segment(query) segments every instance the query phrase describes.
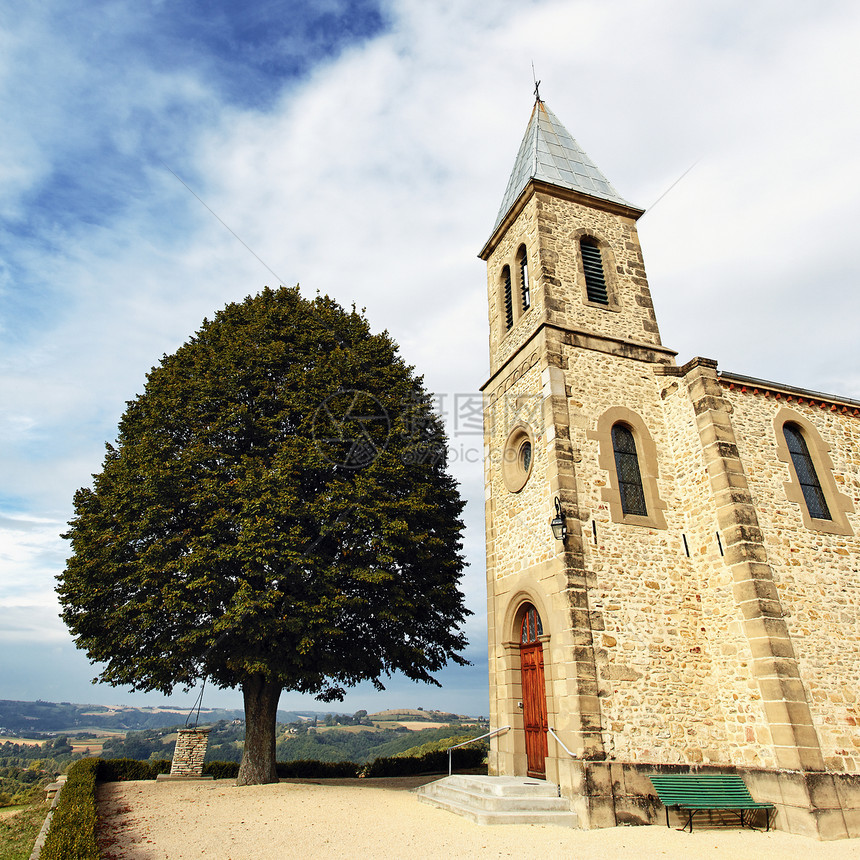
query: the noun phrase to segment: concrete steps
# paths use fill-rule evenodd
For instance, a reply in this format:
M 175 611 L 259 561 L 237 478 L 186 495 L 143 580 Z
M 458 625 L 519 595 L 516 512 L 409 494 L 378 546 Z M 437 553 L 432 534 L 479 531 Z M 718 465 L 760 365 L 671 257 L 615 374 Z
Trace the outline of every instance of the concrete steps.
M 419 800 L 461 815 L 479 824 L 550 824 L 569 827 L 577 827 L 577 817 L 565 798 L 560 797 L 557 786 L 543 780 L 521 777 L 496 777 L 455 775 L 425 785 L 416 790 Z

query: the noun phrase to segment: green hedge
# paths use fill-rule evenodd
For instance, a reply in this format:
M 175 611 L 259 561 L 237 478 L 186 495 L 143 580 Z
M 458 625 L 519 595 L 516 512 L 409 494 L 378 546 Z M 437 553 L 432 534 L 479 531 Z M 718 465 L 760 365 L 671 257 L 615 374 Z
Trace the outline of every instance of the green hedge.
M 347 778 L 359 776 L 363 767 L 353 762 L 329 762 L 314 760 L 296 760 L 288 762 L 276 762 L 276 769 L 279 778 Z M 236 762 L 215 761 L 204 763 L 203 774 L 218 779 L 237 778 L 240 764 Z
M 448 754 L 443 750 L 437 750 L 415 757 L 398 757 L 378 758 L 364 766 L 362 775 L 366 777 L 389 777 L 438 773 L 447 773 L 448 765 Z M 476 768 L 483 763 L 486 753 L 485 746 L 476 747 L 465 747 L 453 751 L 453 764 L 455 770 Z
M 443 749 L 414 757 L 382 757 L 364 765 L 351 762 L 328 762 L 316 760 L 299 760 L 276 763 L 278 778 L 333 778 L 388 777 L 448 772 L 448 755 Z M 475 747 L 466 747 L 454 751 L 454 769 L 470 769 L 482 765 L 486 754 L 486 744 Z M 218 779 L 237 778 L 239 770 L 239 762 L 206 762 L 202 774 Z
M 99 860 L 99 852 L 96 840 L 97 817 L 95 799 L 95 786 L 100 760 L 93 758 L 78 760 L 68 770 L 66 782 L 61 791 L 59 801 L 54 811 L 49 831 L 40 855 L 40 860 Z
M 296 760 L 288 762 L 280 762 L 276 764 L 278 776 L 282 778 L 354 778 L 360 775 L 362 766 L 353 762 L 326 762 L 314 760 Z
M 171 760 L 142 761 L 131 759 L 98 759 L 99 763 L 96 776 L 98 782 L 108 782 L 138 780 L 153 780 L 160 774 L 170 773 L 171 765 Z
M 211 776 L 216 779 L 235 778 L 238 776 L 239 762 L 215 761 L 203 763 L 203 776 Z

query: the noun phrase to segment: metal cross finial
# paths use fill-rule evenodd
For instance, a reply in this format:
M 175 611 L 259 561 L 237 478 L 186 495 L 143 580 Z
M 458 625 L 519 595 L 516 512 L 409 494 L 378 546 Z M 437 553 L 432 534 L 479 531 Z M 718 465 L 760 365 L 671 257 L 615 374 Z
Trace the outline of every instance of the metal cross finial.
M 533 60 L 531 64 L 533 75 L 533 79 L 535 83 L 535 92 L 536 102 L 541 102 L 539 91 L 539 86 L 541 81 L 537 80 L 536 77 Z

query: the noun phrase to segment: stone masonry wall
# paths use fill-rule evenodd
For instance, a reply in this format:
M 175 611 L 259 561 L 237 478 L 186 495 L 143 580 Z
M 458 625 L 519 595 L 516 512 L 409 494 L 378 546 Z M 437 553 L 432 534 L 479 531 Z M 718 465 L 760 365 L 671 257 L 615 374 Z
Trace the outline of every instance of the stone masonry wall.
M 688 567 L 690 574 L 684 605 L 691 618 L 687 627 L 688 649 L 702 648 L 709 655 L 710 669 L 701 684 L 701 693 L 711 704 L 711 714 L 692 718 L 699 723 L 702 740 L 701 754 L 703 763 L 773 766 L 772 740 L 758 690 L 750 675 L 752 653 L 742 627 L 742 618 L 733 595 L 731 570 L 725 561 L 725 548 L 714 504 L 713 493 L 699 435 L 696 429 L 696 417 L 685 380 L 664 376 L 659 383 L 670 448 L 681 477 L 676 486 L 676 501 L 681 532 L 690 554 Z M 695 762 L 699 755 L 692 750 L 691 759 Z
M 677 487 L 678 474 L 689 477 L 689 463 L 675 458 L 678 433 L 665 415 L 658 380 L 651 365 L 592 351 L 571 349 L 567 373 L 573 390 L 570 399 L 572 437 L 577 463 L 580 515 L 584 522 L 584 556 L 586 568 L 593 572 L 595 584 L 590 595 L 607 754 L 616 760 L 694 763 L 710 760 L 726 761 L 729 742 L 715 662 L 721 659 L 725 634 L 717 644 L 707 638 L 709 606 L 704 577 L 684 549 L 683 535 L 691 531 Z M 602 412 L 621 403 L 642 417 L 656 445 L 659 471 L 658 491 L 666 506 L 666 529 L 615 522 L 601 494 L 613 477 L 598 464 L 598 443 L 592 433 Z
M 514 725 L 516 731 L 495 740 L 491 755 L 491 765 L 497 773 L 523 772 L 524 742 L 522 736 L 522 711 L 516 706 L 521 697 L 519 655 L 509 644 L 516 639 L 514 619 L 505 618 L 511 593 L 519 593 L 522 577 L 535 558 L 547 558 L 551 551 L 549 528 L 544 526 L 544 498 L 547 494 L 547 446 L 542 417 L 541 369 L 537 349 L 523 353 L 485 392 L 484 433 L 486 526 L 487 534 L 488 655 L 490 674 L 490 717 L 492 726 Z M 533 441 L 531 475 L 521 493 L 510 493 L 504 484 L 505 444 L 514 425 L 525 425 L 530 429 Z M 529 600 L 539 603 L 532 593 Z M 496 753 L 500 744 L 503 754 Z
M 634 220 L 593 207 L 543 194 L 536 194 L 536 214 L 540 220 L 540 261 L 543 275 L 552 289 L 552 301 L 547 300 L 551 321 L 560 321 L 575 328 L 642 343 L 660 345 L 660 337 L 647 283 L 642 255 Z M 578 241 L 585 234 L 599 241 L 612 309 L 587 303 Z
M 576 509 L 582 525 L 582 563 L 589 587 L 588 604 L 593 629 L 604 748 L 611 759 L 668 763 L 722 763 L 773 766 L 770 732 L 758 690 L 748 671 L 752 658 L 732 589 L 732 575 L 719 550 L 717 521 L 689 396 L 683 384 L 655 375 L 654 365 L 572 347 L 567 350 L 564 374 L 567 382 L 571 445 L 576 475 Z M 557 604 L 565 588 L 556 576 L 541 580 L 537 573 L 559 553 L 549 530 L 553 496 L 547 480 L 548 457 L 554 447 L 551 431 L 536 421 L 533 398 L 541 383 L 537 363 L 489 397 L 487 490 L 491 546 L 488 568 L 491 626 L 504 622 L 508 602 L 522 591 L 523 577 L 534 576 L 533 585 L 560 616 L 546 619 L 546 629 L 569 632 L 564 607 Z M 667 504 L 665 530 L 614 522 L 601 493 L 613 477 L 599 467 L 597 442 L 591 435 L 602 412 L 623 402 L 643 418 L 657 447 L 659 497 Z M 531 477 L 520 493 L 509 493 L 501 478 L 500 457 L 508 432 L 515 421 L 529 419 L 537 438 Z M 572 683 L 561 642 L 557 634 L 547 649 L 547 680 L 552 709 L 564 713 L 564 698 Z M 501 643 L 514 637 L 513 631 L 498 629 L 490 660 L 501 659 Z M 493 685 L 503 699 L 517 698 L 519 686 L 505 692 L 501 677 Z
M 564 377 L 555 363 L 549 363 L 556 348 L 549 348 L 542 333 L 537 343 L 520 353 L 486 391 L 485 434 L 486 451 L 487 571 L 491 717 L 494 726 L 513 725 L 514 731 L 495 741 L 490 763 L 496 773 L 523 773 L 525 752 L 523 747 L 519 650 L 518 609 L 526 602 L 535 604 L 542 618 L 548 717 L 551 724 L 578 753 L 592 752 L 600 742 L 593 660 L 590 655 L 590 630 L 582 629 L 582 617 L 575 610 L 584 591 L 578 575 L 570 570 L 569 549 L 575 556 L 576 536 L 571 533 L 565 546 L 554 538 L 548 524 L 555 513 L 554 500 L 559 496 L 565 505 L 569 528 L 575 533 L 579 522 L 571 517 L 576 508 L 570 497 L 573 475 L 569 468 L 559 475 L 559 463 L 568 463 L 569 452 Z M 532 471 L 523 489 L 511 493 L 504 480 L 504 454 L 511 428 L 528 425 L 534 442 Z M 552 741 L 548 759 L 559 752 Z
M 544 318 L 544 291 L 540 285 L 542 280 L 539 259 L 539 243 L 537 230 L 536 201 L 532 198 L 496 247 L 488 263 L 488 303 L 490 343 L 490 362 L 491 372 L 495 373 L 503 363 L 516 353 L 536 330 Z M 520 297 L 517 290 L 517 252 L 522 244 L 526 245 L 529 264 L 531 305 L 528 311 L 520 316 Z M 506 328 L 504 296 L 501 278 L 504 265 L 511 267 L 513 298 L 517 316 L 516 323 L 510 331 Z
M 548 441 L 542 418 L 541 372 L 539 364 L 535 363 L 505 389 L 493 394 L 488 407 L 488 420 L 492 428 L 488 440 L 486 472 L 488 496 L 493 499 L 493 535 L 494 572 L 497 579 L 519 571 L 533 564 L 544 562 L 555 555 L 556 549 L 548 523 L 552 516 L 547 481 Z M 521 492 L 511 493 L 505 487 L 502 474 L 506 454 L 505 443 L 512 428 L 519 422 L 528 425 L 534 434 L 531 474 Z
M 860 417 L 829 404 L 765 392 L 724 387 L 733 408 L 732 418 L 737 434 L 739 448 L 745 464 L 776 585 L 798 661 L 826 767 L 831 770 L 860 771 Z M 854 534 L 830 534 L 804 525 L 799 504 L 786 499 L 785 483 L 790 479 L 789 465 L 778 458 L 774 416 L 785 407 L 813 425 L 828 446 L 836 488 L 850 500 L 854 510 L 845 514 Z

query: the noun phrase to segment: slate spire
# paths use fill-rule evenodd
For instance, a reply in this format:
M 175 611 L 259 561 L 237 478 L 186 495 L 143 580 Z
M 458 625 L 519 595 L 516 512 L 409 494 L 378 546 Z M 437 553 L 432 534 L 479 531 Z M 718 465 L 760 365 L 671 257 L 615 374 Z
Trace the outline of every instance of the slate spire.
M 528 127 L 522 141 L 493 230 L 497 228 L 523 191 L 531 178 L 628 207 L 633 209 L 637 208 L 623 198 L 618 193 L 545 103 L 538 98 L 535 103 Z

